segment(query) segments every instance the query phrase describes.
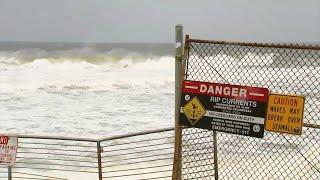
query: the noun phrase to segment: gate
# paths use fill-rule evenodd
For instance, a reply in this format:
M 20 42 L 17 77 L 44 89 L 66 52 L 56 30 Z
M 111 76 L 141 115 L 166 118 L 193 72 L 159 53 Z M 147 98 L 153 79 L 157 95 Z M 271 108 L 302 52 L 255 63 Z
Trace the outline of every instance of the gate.
M 183 59 L 182 74 L 182 79 L 177 79 L 179 83 L 183 80 L 200 81 L 260 87 L 267 87 L 271 93 L 296 95 L 305 96 L 304 122 L 302 135 L 291 135 L 266 131 L 263 139 L 193 128 L 182 127 L 176 122 L 175 166 L 177 173 L 172 175 L 177 179 L 273 179 L 319 179 L 320 175 L 320 46 L 304 45 L 268 44 L 213 41 L 191 39 L 186 35 L 184 57 L 179 56 L 179 48 L 176 58 L 176 64 Z M 177 97 L 176 102 L 181 99 Z

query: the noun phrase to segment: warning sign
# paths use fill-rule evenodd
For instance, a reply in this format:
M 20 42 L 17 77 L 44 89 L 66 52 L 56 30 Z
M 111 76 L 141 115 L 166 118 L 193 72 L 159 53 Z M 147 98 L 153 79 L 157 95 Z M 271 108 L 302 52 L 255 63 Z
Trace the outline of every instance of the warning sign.
M 252 87 L 227 84 L 213 83 L 193 81 L 184 81 L 182 90 L 180 116 L 180 125 L 195 127 L 206 129 L 215 130 L 236 134 L 255 137 L 263 137 L 264 131 L 264 123 L 266 115 L 268 96 L 268 89 L 264 88 Z
M 266 130 L 285 133 L 294 134 L 300 135 L 302 132 L 303 118 L 304 102 L 304 97 L 298 96 L 279 95 L 275 94 L 271 94 L 269 97 L 266 125 Z
M 0 165 L 5 165 L 12 166 L 14 165 L 16 160 L 16 156 L 18 144 L 18 139 L 17 137 L 7 136 L 0 136 Z
M 195 97 L 187 103 L 183 108 L 183 111 L 187 118 L 193 126 L 198 120 L 200 120 L 206 112 L 206 110 L 205 109 L 197 98 L 198 97 Z

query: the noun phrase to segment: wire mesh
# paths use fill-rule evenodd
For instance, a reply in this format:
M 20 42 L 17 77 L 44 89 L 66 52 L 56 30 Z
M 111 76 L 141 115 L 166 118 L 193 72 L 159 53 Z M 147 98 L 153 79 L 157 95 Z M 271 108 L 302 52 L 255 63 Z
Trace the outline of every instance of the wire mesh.
M 209 178 L 214 177 L 214 141 L 213 132 L 208 130 L 193 128 L 185 128 L 182 132 L 182 170 L 181 174 L 183 179 L 205 179 Z
M 101 152 L 102 159 L 102 165 L 103 179 L 130 179 L 134 180 L 143 179 L 171 179 L 174 144 L 174 133 L 173 128 L 163 131 L 157 131 L 146 134 L 139 134 L 134 136 L 117 138 L 110 140 L 101 141 L 102 153 Z
M 316 46 L 294 45 L 285 45 L 238 43 L 231 43 L 188 39 L 186 43 L 186 64 L 185 79 L 187 80 L 234 84 L 259 87 L 268 87 L 271 93 L 298 95 L 305 96 L 304 123 L 309 126 L 304 128 L 301 136 L 269 132 L 265 132 L 264 138 L 260 139 L 235 135 L 219 132 L 217 136 L 218 150 L 218 179 L 319 179 L 320 175 L 320 81 L 320 47 Z M 182 179 L 213 179 L 214 174 L 212 169 L 214 165 L 213 161 L 212 132 L 206 130 L 186 127 L 183 131 L 182 144 Z

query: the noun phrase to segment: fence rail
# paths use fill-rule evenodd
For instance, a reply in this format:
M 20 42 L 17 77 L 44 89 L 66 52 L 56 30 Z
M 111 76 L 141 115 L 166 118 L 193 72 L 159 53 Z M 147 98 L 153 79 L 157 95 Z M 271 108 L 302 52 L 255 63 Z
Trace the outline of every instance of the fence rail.
M 175 128 L 167 128 L 165 129 L 151 131 L 147 131 L 133 134 L 114 137 L 101 140 L 101 146 L 103 150 L 101 154 L 102 158 L 102 169 L 103 179 L 171 179 L 172 167 L 174 135 L 173 130 Z
M 36 136 L 16 135 L 19 139 L 19 148 L 18 148 L 16 165 L 12 168 L 0 167 L 0 179 L 46 179 L 50 180 L 57 179 L 61 180 L 78 179 L 171 179 L 173 151 L 174 133 L 173 132 L 174 128 L 161 129 L 105 138 L 101 139 L 72 138 L 49 136 Z

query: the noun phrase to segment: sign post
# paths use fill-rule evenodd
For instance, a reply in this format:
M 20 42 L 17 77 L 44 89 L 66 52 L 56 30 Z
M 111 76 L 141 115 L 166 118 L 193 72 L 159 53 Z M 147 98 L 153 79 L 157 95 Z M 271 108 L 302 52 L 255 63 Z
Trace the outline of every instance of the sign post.
M 8 180 L 12 180 L 12 167 L 10 166 L 8 166 Z
M 183 83 L 181 99 L 180 120 L 181 125 L 195 127 L 242 135 L 262 138 L 264 134 L 264 124 L 266 113 L 268 98 L 268 89 L 264 88 L 225 84 L 193 81 L 184 81 Z
M 181 160 L 182 138 L 182 128 L 180 124 L 179 123 L 179 115 L 180 115 L 179 111 L 180 105 L 181 89 L 181 85 L 183 78 L 183 74 L 184 70 L 183 65 L 183 26 L 178 24 L 175 28 L 175 141 L 174 156 L 173 165 L 172 178 L 176 180 L 180 180 L 181 178 L 182 165 Z

